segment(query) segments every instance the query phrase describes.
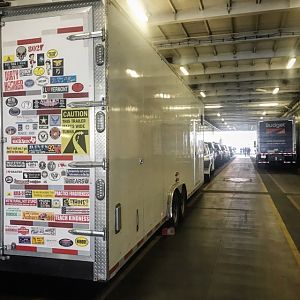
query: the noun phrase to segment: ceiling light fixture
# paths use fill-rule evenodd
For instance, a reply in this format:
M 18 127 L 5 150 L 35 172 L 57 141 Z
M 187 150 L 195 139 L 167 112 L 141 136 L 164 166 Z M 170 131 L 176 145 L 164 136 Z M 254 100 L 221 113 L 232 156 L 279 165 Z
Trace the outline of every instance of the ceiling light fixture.
M 296 62 L 296 58 L 295 57 L 291 57 L 293 58 L 290 58 L 286 66 L 287 69 L 291 69 L 295 63 Z
M 185 67 L 184 66 L 180 66 L 180 71 L 184 74 L 182 75 L 187 75 L 185 76 L 189 75 L 189 73 Z
M 274 88 L 274 90 L 272 92 L 273 95 L 277 94 L 279 91 L 279 87 L 278 87 Z
M 200 95 L 204 98 L 206 97 L 206 95 L 204 91 L 200 91 Z
M 141 76 L 134 70 L 130 69 L 126 69 L 126 73 L 133 78 L 138 78 Z
M 265 111 L 261 114 L 266 115 L 266 111 Z
M 148 21 L 148 16 L 146 14 L 145 10 L 142 6 L 139 1 L 135 0 L 127 0 L 127 2 L 132 12 L 137 19 L 142 23 L 147 23 Z
M 215 109 L 213 108 L 217 109 L 218 108 L 222 108 L 222 106 L 220 105 L 206 105 L 205 108 L 208 109 Z
M 280 104 L 273 102 L 269 103 L 263 103 L 259 104 L 259 106 L 264 107 L 270 107 L 277 106 Z
M 224 122 L 224 118 L 220 119 L 223 121 L 221 122 Z
M 265 117 L 260 117 L 261 120 L 265 119 L 263 118 Z
M 222 115 L 219 113 L 216 115 L 219 117 Z

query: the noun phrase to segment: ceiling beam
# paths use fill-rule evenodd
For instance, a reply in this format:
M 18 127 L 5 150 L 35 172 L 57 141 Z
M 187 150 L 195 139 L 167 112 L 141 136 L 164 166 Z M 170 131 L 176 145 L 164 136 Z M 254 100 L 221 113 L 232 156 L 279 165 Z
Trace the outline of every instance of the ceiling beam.
M 151 26 L 164 25 L 178 23 L 190 22 L 194 22 L 221 18 L 236 17 L 259 14 L 268 13 L 278 11 L 282 11 L 292 9 L 300 8 L 300 0 L 286 0 L 266 1 L 258 5 L 252 0 L 244 0 L 241 4 L 231 5 L 229 11 L 227 7 L 222 5 L 218 6 L 208 7 L 203 10 L 199 10 L 191 8 L 186 10 L 181 10 L 175 13 L 171 13 L 159 14 L 154 16 L 150 16 L 148 24 Z M 169 4 L 171 1 L 169 0 Z
M 255 89 L 263 89 L 270 90 L 271 93 L 275 86 L 278 86 L 282 88 L 287 88 L 296 87 L 300 88 L 300 83 L 299 79 L 292 79 L 286 82 L 282 80 L 269 80 L 259 81 L 243 82 L 239 82 L 221 83 L 223 82 L 208 84 L 209 83 L 204 84 L 200 83 L 199 82 L 198 87 L 192 89 L 196 91 L 201 90 L 205 91 L 223 89 L 223 90 L 232 89 L 242 89 L 246 90 Z
M 277 40 L 291 38 L 300 38 L 300 32 L 299 28 L 287 28 L 281 30 L 277 29 L 271 30 L 263 30 L 251 32 L 244 32 L 216 35 L 189 37 L 179 39 L 157 40 L 153 41 L 153 45 L 160 50 L 164 50 L 178 48 L 211 46 L 233 44 L 249 42 L 253 43 L 254 42 L 268 40 Z
M 276 51 L 268 50 L 259 50 L 254 53 L 251 51 L 241 51 L 234 54 L 230 52 L 226 53 L 222 53 L 215 55 L 202 55 L 202 54 L 198 57 L 192 56 L 194 55 L 188 56 L 183 56 L 179 58 L 174 58 L 172 63 L 180 65 L 191 64 L 206 63 L 210 62 L 229 61 L 247 60 L 258 59 L 279 58 L 283 57 L 300 56 L 300 49 L 296 50 L 289 48 L 283 48 Z
M 283 70 L 280 72 L 276 71 L 272 72 L 261 72 L 246 74 L 240 74 L 239 73 L 237 77 L 236 74 L 216 75 L 203 75 L 185 78 L 185 82 L 189 85 L 202 84 L 227 83 L 236 82 L 250 82 L 254 81 L 275 80 L 280 80 L 278 81 L 286 80 L 290 80 L 296 78 L 300 79 L 300 74 L 299 70 Z
M 205 99 L 205 104 L 220 104 L 218 103 L 225 104 L 229 104 L 227 105 L 241 101 L 242 102 L 260 102 L 261 100 L 268 101 L 284 102 L 288 102 L 298 97 L 294 94 L 285 94 L 280 97 L 276 95 L 268 94 L 255 95 L 251 95 L 247 94 L 249 95 L 243 95 L 237 96 L 231 97 L 233 96 L 217 96 L 206 98 Z
M 280 64 L 282 63 L 269 65 L 268 63 L 259 63 L 261 64 L 251 65 L 239 65 L 238 67 L 230 66 L 223 66 L 222 68 L 214 67 L 209 67 L 207 66 L 205 70 L 198 68 L 195 70 L 189 70 L 189 76 L 205 75 L 234 73 L 255 72 L 264 71 L 281 70 L 285 70 L 286 68 L 286 64 Z M 296 63 L 292 69 L 296 69 L 300 68 L 300 63 Z M 179 75 L 180 73 L 178 68 L 178 70 L 177 69 Z M 188 77 L 186 76 L 181 76 L 184 77 Z
M 226 96 L 238 96 L 236 97 L 243 96 L 255 96 L 259 99 L 261 95 L 272 95 L 272 93 L 268 92 L 268 93 L 252 91 L 239 91 L 231 90 L 233 91 L 215 90 L 209 90 L 211 91 L 206 91 L 206 96 L 205 101 L 209 101 L 210 98 Z M 277 94 L 278 97 L 285 97 L 284 93 L 285 94 L 290 94 L 295 97 L 295 96 L 299 95 L 300 91 L 300 89 L 291 89 L 287 90 L 280 90 L 280 93 Z M 200 92 L 200 90 L 196 90 L 195 93 Z

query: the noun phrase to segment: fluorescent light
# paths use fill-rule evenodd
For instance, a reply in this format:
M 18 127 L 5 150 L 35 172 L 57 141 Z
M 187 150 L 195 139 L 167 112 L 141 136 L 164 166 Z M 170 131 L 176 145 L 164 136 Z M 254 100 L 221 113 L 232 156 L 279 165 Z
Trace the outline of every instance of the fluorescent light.
M 274 88 L 274 90 L 272 91 L 272 95 L 273 93 L 274 95 L 278 93 L 279 91 L 279 87 L 278 87 Z
M 185 67 L 184 66 L 180 66 L 180 71 L 185 75 L 189 75 L 189 73 Z
M 147 23 L 148 21 L 148 16 L 146 14 L 145 10 L 142 6 L 139 1 L 135 0 L 127 0 L 127 2 L 131 10 L 134 15 L 139 21 L 143 23 Z
M 291 69 L 295 63 L 296 62 L 296 58 L 295 57 L 291 57 L 293 58 L 290 58 L 288 62 L 286 67 L 287 69 Z
M 140 76 L 135 70 L 127 69 L 126 68 L 126 73 L 130 76 L 134 78 L 139 78 Z
M 262 120 L 265 118 L 261 117 L 259 118 Z
M 225 122 L 225 125 L 227 125 L 227 122 Z
M 212 109 L 217 108 L 215 109 L 220 108 L 223 106 L 219 105 L 207 105 L 204 107 L 208 109 Z
M 206 97 L 206 94 L 202 91 L 200 91 L 200 95 L 204 98 Z
M 266 111 L 265 111 L 261 114 L 266 115 Z
M 216 115 L 219 117 L 222 115 L 219 113 Z
M 224 122 L 224 118 L 220 119 L 223 121 L 221 122 Z
M 259 104 L 259 106 L 264 107 L 270 107 L 277 106 L 280 104 L 272 102 L 270 103 L 263 103 Z

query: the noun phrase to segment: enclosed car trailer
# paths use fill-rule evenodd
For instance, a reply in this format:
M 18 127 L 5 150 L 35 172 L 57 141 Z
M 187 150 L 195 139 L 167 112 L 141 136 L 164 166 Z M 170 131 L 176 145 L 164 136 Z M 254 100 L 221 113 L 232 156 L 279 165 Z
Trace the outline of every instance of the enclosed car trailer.
M 2 9 L 1 47 L 2 57 L 2 99 L 1 111 L 2 129 L 1 250 L 0 271 L 7 271 L 50 275 L 98 281 L 106 281 L 113 277 L 122 266 L 151 236 L 165 222 L 170 219 L 176 224 L 184 213 L 185 201 L 203 182 L 203 132 L 201 122 L 203 118 L 203 105 L 174 73 L 146 40 L 129 18 L 114 1 L 68 1 L 49 4 L 17 5 L 31 1 L 14 1 L 15 6 Z

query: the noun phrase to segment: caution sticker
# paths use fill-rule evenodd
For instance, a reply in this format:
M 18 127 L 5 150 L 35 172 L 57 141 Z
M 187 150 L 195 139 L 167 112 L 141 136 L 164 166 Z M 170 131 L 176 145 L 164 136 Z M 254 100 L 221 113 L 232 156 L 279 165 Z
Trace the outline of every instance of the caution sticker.
M 83 154 L 89 154 L 90 151 L 89 146 L 90 141 L 89 132 L 89 113 L 88 109 L 67 109 L 62 111 L 62 116 L 61 120 L 62 126 L 62 153 Z

